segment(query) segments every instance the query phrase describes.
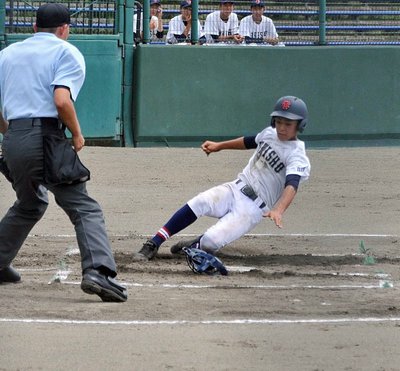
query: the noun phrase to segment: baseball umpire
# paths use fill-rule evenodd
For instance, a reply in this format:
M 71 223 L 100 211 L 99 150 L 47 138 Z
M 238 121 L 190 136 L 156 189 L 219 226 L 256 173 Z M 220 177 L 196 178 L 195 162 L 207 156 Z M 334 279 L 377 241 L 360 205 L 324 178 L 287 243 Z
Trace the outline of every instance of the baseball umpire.
M 9 178 L 16 193 L 17 200 L 0 222 L 0 283 L 9 282 L 18 282 L 20 277 L 17 271 L 10 265 L 33 227 L 41 219 L 48 205 L 48 189 L 54 194 L 56 202 L 67 214 L 74 226 L 81 255 L 83 278 L 81 284 L 82 290 L 89 294 L 97 294 L 103 301 L 116 302 L 123 302 L 127 300 L 126 289 L 115 280 L 116 266 L 107 235 L 102 211 L 98 203 L 88 195 L 85 182 L 90 178 L 90 172 L 79 160 L 77 154 L 83 147 L 85 142 L 75 110 L 74 103 L 85 79 L 85 61 L 78 49 L 68 43 L 70 16 L 69 11 L 64 5 L 53 3 L 45 3 L 37 11 L 34 28 L 35 34 L 23 41 L 12 44 L 0 52 L 0 65 L 1 127 L 3 131 L 8 126 L 3 139 L 2 151 Z M 66 138 L 64 131 L 65 127 L 71 132 L 73 147 Z
M 248 136 L 220 142 L 207 141 L 202 144 L 202 150 L 208 155 L 213 152 L 229 149 L 256 149 L 248 164 L 238 176 L 236 180 L 217 186 L 199 194 L 193 198 L 173 215 L 169 221 L 161 228 L 153 238 L 145 242 L 139 252 L 134 254 L 134 260 L 151 260 L 156 254 L 161 244 L 170 237 L 187 227 L 202 216 L 214 217 L 219 219 L 217 223 L 209 228 L 204 234 L 192 240 L 180 241 L 171 247 L 171 253 L 179 253 L 182 249 L 188 253 L 187 247 L 191 247 L 196 250 L 200 249 L 213 255 L 226 245 L 234 241 L 253 229 L 265 217 L 271 219 L 278 227 L 282 227 L 283 214 L 292 202 L 296 194 L 300 183 L 309 178 L 310 168 L 310 163 L 305 151 L 305 143 L 297 138 L 297 133 L 303 131 L 307 123 L 308 117 L 308 110 L 303 100 L 293 96 L 284 96 L 277 101 L 271 116 L 270 126 L 254 136 Z

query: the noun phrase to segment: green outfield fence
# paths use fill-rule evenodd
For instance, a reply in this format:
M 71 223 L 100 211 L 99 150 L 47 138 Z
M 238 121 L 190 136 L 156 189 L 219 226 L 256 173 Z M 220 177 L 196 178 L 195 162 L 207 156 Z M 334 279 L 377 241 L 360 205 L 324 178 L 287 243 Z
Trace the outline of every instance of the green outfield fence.
M 272 19 L 285 47 L 273 47 L 234 45 L 199 45 L 199 29 L 193 26 L 191 42 L 184 46 L 166 45 L 165 38 L 154 40 L 150 38 L 149 21 L 141 30 L 141 18 L 150 20 L 150 1 L 121 0 L 115 1 L 61 1 L 71 10 L 71 31 L 70 42 L 82 50 L 87 64 L 87 78 L 76 105 L 82 128 L 89 143 L 122 146 L 177 145 L 192 145 L 208 137 L 223 138 L 256 132 L 266 123 L 266 116 L 271 106 L 279 95 L 291 94 L 300 96 L 308 102 L 313 120 L 303 136 L 312 143 L 329 143 L 357 141 L 395 143 L 400 139 L 400 110 L 397 97 L 400 90 L 397 68 L 400 62 L 400 1 L 333 1 L 329 0 L 299 1 L 266 1 L 265 15 Z M 36 8 L 47 1 L 0 1 L 0 48 L 21 40 L 31 34 Z M 202 27 L 207 14 L 219 8 L 219 2 L 193 0 L 192 19 L 199 19 Z M 169 20 L 179 13 L 179 1 L 161 0 L 163 9 L 163 28 L 166 35 Z M 235 1 L 234 10 L 240 19 L 249 14 L 249 1 Z

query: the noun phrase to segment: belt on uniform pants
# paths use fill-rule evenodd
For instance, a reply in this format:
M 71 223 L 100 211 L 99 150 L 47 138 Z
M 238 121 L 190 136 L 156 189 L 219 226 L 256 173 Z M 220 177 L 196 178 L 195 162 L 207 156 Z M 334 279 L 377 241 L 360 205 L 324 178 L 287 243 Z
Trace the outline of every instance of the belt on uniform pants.
M 263 209 L 266 205 L 264 201 L 262 201 L 262 200 L 251 187 L 241 180 L 239 179 L 235 181 L 235 184 L 239 185 L 241 187 L 240 190 L 243 194 L 249 198 L 257 203 L 259 208 Z
M 60 129 L 64 130 L 65 129 L 65 125 L 58 119 L 56 118 L 42 117 L 40 118 L 27 118 L 15 119 L 9 120 L 9 123 L 10 127 L 23 129 L 27 129 L 33 127 L 43 127 L 56 129 Z

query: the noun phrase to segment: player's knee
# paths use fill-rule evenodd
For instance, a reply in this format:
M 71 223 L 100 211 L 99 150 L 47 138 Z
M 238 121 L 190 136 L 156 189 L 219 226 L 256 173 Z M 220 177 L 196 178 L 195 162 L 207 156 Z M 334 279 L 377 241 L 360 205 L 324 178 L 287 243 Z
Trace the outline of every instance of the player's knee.
M 190 207 L 197 218 L 207 215 L 210 209 L 210 206 L 206 199 L 202 198 L 200 194 L 188 202 L 189 207 Z
M 205 234 L 203 236 L 200 241 L 200 245 L 201 249 L 205 251 L 214 255 L 225 245 L 222 241 L 212 237 Z

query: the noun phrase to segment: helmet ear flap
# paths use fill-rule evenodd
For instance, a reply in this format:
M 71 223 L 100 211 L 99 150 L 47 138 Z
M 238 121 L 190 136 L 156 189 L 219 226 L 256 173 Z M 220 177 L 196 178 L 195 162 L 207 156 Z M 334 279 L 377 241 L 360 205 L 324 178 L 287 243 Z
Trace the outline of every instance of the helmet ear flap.
M 297 128 L 297 130 L 301 133 L 303 132 L 307 124 L 307 120 L 305 119 L 303 119 L 299 121 Z M 275 118 L 274 115 L 271 119 L 271 120 L 270 124 L 272 128 L 275 128 Z
M 302 119 L 304 120 L 299 121 L 298 127 L 298 131 L 301 133 L 303 132 L 307 124 L 307 120 L 306 119 Z

